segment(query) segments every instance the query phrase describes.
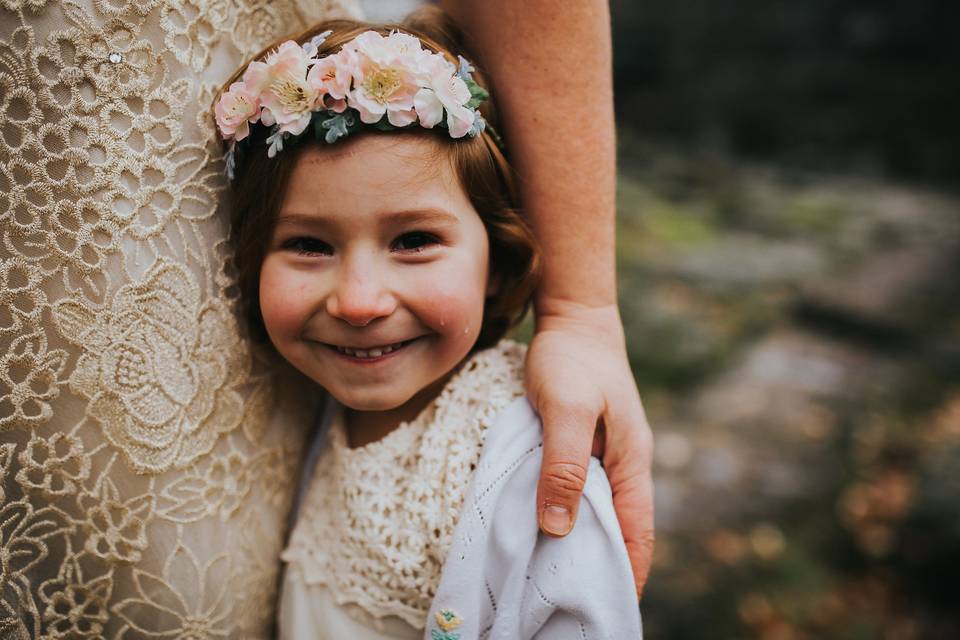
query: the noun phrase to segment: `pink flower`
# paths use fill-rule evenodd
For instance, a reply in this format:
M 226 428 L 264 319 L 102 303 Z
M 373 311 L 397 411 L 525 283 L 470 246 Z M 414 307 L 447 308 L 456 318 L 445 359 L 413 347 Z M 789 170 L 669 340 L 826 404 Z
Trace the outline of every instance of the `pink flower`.
M 347 51 L 321 58 L 318 62 L 311 67 L 307 77 L 308 82 L 313 86 L 318 86 L 323 88 L 329 98 L 324 103 L 326 107 L 338 113 L 342 113 L 347 107 L 346 99 L 350 89 L 352 78 Z
M 483 121 L 473 106 L 487 95 L 471 81 L 469 63 L 462 59 L 460 69 L 442 55 L 425 48 L 418 38 L 397 31 L 384 36 L 375 31 L 366 31 L 344 45 L 338 53 L 317 59 L 318 48 L 329 33 L 320 34 L 304 46 L 287 40 L 263 61 L 250 62 L 240 82 L 232 84 L 215 106 L 216 119 L 224 139 L 242 140 L 249 136 L 249 124 L 260 122 L 267 127 L 276 127 L 268 139 L 270 158 L 281 148 L 284 137 L 304 133 L 315 112 L 325 113 L 328 143 L 348 134 L 347 121 L 331 117 L 352 108 L 364 124 L 377 124 L 385 118 L 393 127 L 404 127 L 417 123 L 428 129 L 444 123 L 453 139 L 476 134 L 483 129 Z M 228 155 L 227 171 L 231 169 L 232 155 Z
M 224 139 L 234 138 L 241 141 L 249 135 L 249 123 L 256 123 L 260 117 L 260 104 L 256 93 L 250 91 L 243 82 L 237 82 L 232 84 L 228 91 L 223 94 L 215 106 L 215 116 L 217 124 Z
M 420 78 L 423 74 L 423 64 L 426 57 L 419 40 L 409 35 L 395 32 L 385 38 L 376 32 L 368 31 L 358 36 L 344 47 L 346 62 L 353 81 L 353 90 L 347 96 L 348 104 L 359 112 L 362 122 L 370 124 L 378 122 L 385 112 L 391 125 L 402 127 L 418 120 L 414 107 L 414 96 L 420 88 Z
M 254 91 L 259 90 L 262 108 L 261 121 L 267 126 L 279 125 L 280 130 L 295 135 L 302 133 L 310 122 L 312 112 L 322 101 L 324 87 L 308 81 L 307 74 L 309 59 L 303 48 L 292 40 L 282 43 L 278 50 L 268 56 L 265 63 L 252 62 L 244 74 L 243 82 Z
M 426 86 L 415 94 L 415 108 L 420 124 L 426 128 L 431 128 L 439 123 L 446 109 L 447 125 L 451 137 L 460 138 L 467 134 L 473 126 L 475 115 L 473 110 L 465 106 L 471 98 L 470 91 L 465 82 L 457 75 L 455 66 L 444 58 L 437 56 L 430 63 Z

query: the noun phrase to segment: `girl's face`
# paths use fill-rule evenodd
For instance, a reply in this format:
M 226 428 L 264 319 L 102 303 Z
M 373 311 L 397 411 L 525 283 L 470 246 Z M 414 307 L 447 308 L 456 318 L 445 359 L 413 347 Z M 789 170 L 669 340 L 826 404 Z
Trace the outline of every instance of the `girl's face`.
M 425 404 L 470 351 L 480 331 L 488 285 L 488 238 L 481 220 L 435 141 L 424 135 L 362 135 L 340 147 L 304 149 L 295 166 L 261 270 L 260 305 L 268 335 L 282 356 L 348 407 L 360 411 L 382 411 L 400 408 L 407 403 Z

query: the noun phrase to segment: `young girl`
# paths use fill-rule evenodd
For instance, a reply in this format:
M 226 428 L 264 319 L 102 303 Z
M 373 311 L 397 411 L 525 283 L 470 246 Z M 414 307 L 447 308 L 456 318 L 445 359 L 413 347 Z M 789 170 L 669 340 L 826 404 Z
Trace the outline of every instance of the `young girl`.
M 232 234 L 242 297 L 253 336 L 268 338 L 278 353 L 336 400 L 327 405 L 308 463 L 303 497 L 288 547 L 278 623 L 281 637 L 294 638 L 639 638 L 640 622 L 630 566 L 602 468 L 592 459 L 576 529 L 565 538 L 542 537 L 533 514 L 542 445 L 539 422 L 523 394 L 524 347 L 502 338 L 526 311 L 540 270 L 534 238 L 518 211 L 511 171 L 504 157 L 495 116 L 484 90 L 473 77 L 451 26 L 438 11 L 426 11 L 395 27 L 342 21 L 327 22 L 260 55 L 227 84 L 216 105 L 217 124 L 228 143 L 227 169 L 233 184 Z

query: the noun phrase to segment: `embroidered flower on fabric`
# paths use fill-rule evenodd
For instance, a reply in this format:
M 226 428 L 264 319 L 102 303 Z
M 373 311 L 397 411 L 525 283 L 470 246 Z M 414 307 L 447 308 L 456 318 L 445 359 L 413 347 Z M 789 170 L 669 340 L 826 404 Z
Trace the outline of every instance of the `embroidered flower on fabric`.
M 241 57 L 245 58 L 254 54 L 266 44 L 282 35 L 286 31 L 283 25 L 291 23 L 291 13 L 288 7 L 281 3 L 268 3 L 268 0 L 253 0 L 241 4 L 237 2 L 235 27 L 229 34 L 234 45 L 241 53 Z
M 102 168 L 91 162 L 90 153 L 83 147 L 89 139 L 94 126 L 89 120 L 75 117 L 54 123 L 48 123 L 40 127 L 36 133 L 36 139 L 42 147 L 43 157 L 40 163 L 43 174 L 49 181 L 64 185 L 79 193 L 84 189 L 93 190 L 106 185 Z M 73 141 L 82 141 L 81 145 L 73 145 Z
M 227 521 L 238 509 L 250 490 L 250 473 L 254 468 L 247 458 L 236 452 L 231 452 L 225 456 L 216 456 L 203 471 L 194 468 L 163 489 L 159 498 L 158 515 L 174 522 L 190 522 L 218 513 L 221 521 Z
M 109 619 L 107 603 L 112 590 L 112 575 L 108 573 L 86 581 L 79 563 L 74 561 L 61 566 L 61 575 L 41 584 L 38 591 L 41 601 L 46 605 L 42 612 L 42 616 L 47 633 L 45 638 L 69 640 L 102 638 L 102 632 Z
M 6 260 L 0 260 L 0 336 L 21 335 L 26 332 L 26 326 L 35 324 L 39 321 L 46 299 L 43 293 L 38 287 L 41 277 L 22 257 L 17 256 Z
M 452 609 L 446 608 L 435 613 L 435 618 L 438 625 L 444 631 L 453 631 L 461 625 L 463 621 Z
M 138 28 L 121 19 L 115 19 L 102 26 L 82 10 L 71 6 L 68 14 L 82 31 L 75 41 L 77 45 L 77 56 L 86 77 L 97 89 L 98 94 L 114 96 L 147 91 L 153 81 L 166 75 L 166 69 L 161 59 L 154 55 L 149 41 L 136 39 Z
M 89 111 L 91 103 L 84 99 L 81 87 L 91 87 L 83 69 L 81 68 L 74 39 L 78 35 L 73 29 L 51 33 L 47 38 L 46 43 L 37 49 L 36 78 L 46 85 L 51 101 L 74 113 L 79 113 Z M 93 91 L 87 91 L 88 97 Z
M 198 288 L 183 266 L 161 263 L 141 282 L 120 288 L 109 309 L 97 313 L 74 299 L 55 304 L 53 317 L 64 338 L 85 349 L 70 378 L 70 388 L 89 400 L 86 414 L 100 423 L 108 439 L 125 454 L 130 464 L 139 471 L 157 472 L 185 464 L 210 451 L 219 435 L 237 427 L 242 417 L 242 401 L 230 381 L 243 375 L 243 347 L 233 326 L 233 317 L 221 302 L 211 301 L 201 307 Z
M 132 595 L 113 606 L 112 612 L 121 617 L 135 632 L 143 637 L 186 638 L 229 638 L 228 616 L 230 599 L 227 595 L 231 585 L 228 557 L 221 553 L 202 565 L 194 553 L 180 544 L 171 553 L 164 563 L 162 575 L 155 575 L 139 569 L 133 569 L 134 588 Z M 183 594 L 195 594 L 188 600 Z
M 1 6 L 12 11 L 17 11 L 23 8 L 27 8 L 31 11 L 36 12 L 42 9 L 47 4 L 48 0 L 3 0 L 0 3 Z
M 165 43 L 168 50 L 182 63 L 199 72 L 209 63 L 211 51 L 220 39 L 223 32 L 229 31 L 229 27 L 225 28 L 230 16 L 228 3 L 223 0 L 210 0 L 203 2 L 196 0 L 186 0 L 179 2 L 169 2 L 162 5 L 160 24 L 166 34 Z
M 32 272 L 38 276 L 43 275 L 56 278 L 61 281 L 68 292 L 81 294 L 84 298 L 93 302 L 101 302 L 106 292 L 106 258 L 117 251 L 119 228 L 117 224 L 101 216 L 98 210 L 98 204 L 91 199 L 82 198 L 74 201 L 61 201 L 47 210 L 39 227 L 23 234 L 14 242 L 31 261 Z
M 146 199 L 154 198 L 153 190 L 162 184 L 169 185 L 179 182 L 164 167 L 175 166 L 182 163 L 181 153 L 166 154 L 191 147 L 182 143 L 182 117 L 191 87 L 184 79 L 166 83 L 154 89 L 113 101 L 105 107 L 100 115 L 105 124 L 104 131 L 119 139 L 128 155 L 125 170 L 137 174 L 155 172 L 147 180 L 147 184 L 140 184 L 135 186 L 150 189 Z M 131 162 L 135 157 L 140 163 Z M 162 183 L 158 180 L 162 176 Z
M 59 396 L 59 377 L 65 366 L 67 355 L 63 350 L 48 350 L 46 336 L 38 331 L 13 340 L 6 353 L 0 356 L 0 432 L 12 427 L 33 427 L 47 422 L 54 413 L 50 402 Z
M 35 607 L 31 593 L 23 588 L 29 581 L 31 570 L 48 556 L 51 548 L 64 543 L 61 539 L 74 532 L 74 527 L 64 512 L 53 506 L 36 509 L 30 504 L 22 502 L 11 502 L 0 508 L 0 584 L 4 588 L 3 597 L 0 601 L 0 622 L 10 625 L 0 627 L 5 630 L 13 628 L 18 617 L 15 611 L 11 611 L 8 602 L 16 604 L 18 600 L 25 611 Z
M 17 29 L 11 34 L 0 40 L 0 95 L 0 122 L 4 123 L 2 142 L 15 148 L 20 147 L 30 129 L 41 126 L 43 120 L 43 101 L 30 83 L 22 82 L 18 67 L 13 65 L 16 61 L 32 59 L 36 44 L 32 31 Z
M 21 467 L 16 477 L 18 483 L 26 490 L 40 491 L 47 498 L 72 494 L 77 490 L 78 484 L 88 476 L 90 469 L 90 459 L 84 455 L 82 443 L 78 438 L 57 431 L 47 440 L 34 435 L 17 457 Z
M 146 523 L 150 516 L 153 508 L 153 499 L 148 495 L 137 496 L 125 502 L 114 497 L 117 493 L 115 488 L 111 490 L 104 486 L 100 493 L 100 503 L 94 506 L 88 511 L 86 525 L 88 533 L 85 545 L 87 551 L 111 563 L 129 564 L 138 562 L 141 558 L 142 552 L 147 548 Z

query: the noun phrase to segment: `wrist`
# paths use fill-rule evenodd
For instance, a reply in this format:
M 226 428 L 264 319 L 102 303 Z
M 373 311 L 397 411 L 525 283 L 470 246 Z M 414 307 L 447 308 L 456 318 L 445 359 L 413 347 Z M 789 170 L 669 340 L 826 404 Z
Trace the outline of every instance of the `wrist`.
M 609 344 L 625 345 L 625 337 L 618 305 L 614 302 L 596 304 L 544 296 L 539 296 L 534 303 L 536 332 L 549 331 L 573 331 L 584 334 L 588 334 Z

